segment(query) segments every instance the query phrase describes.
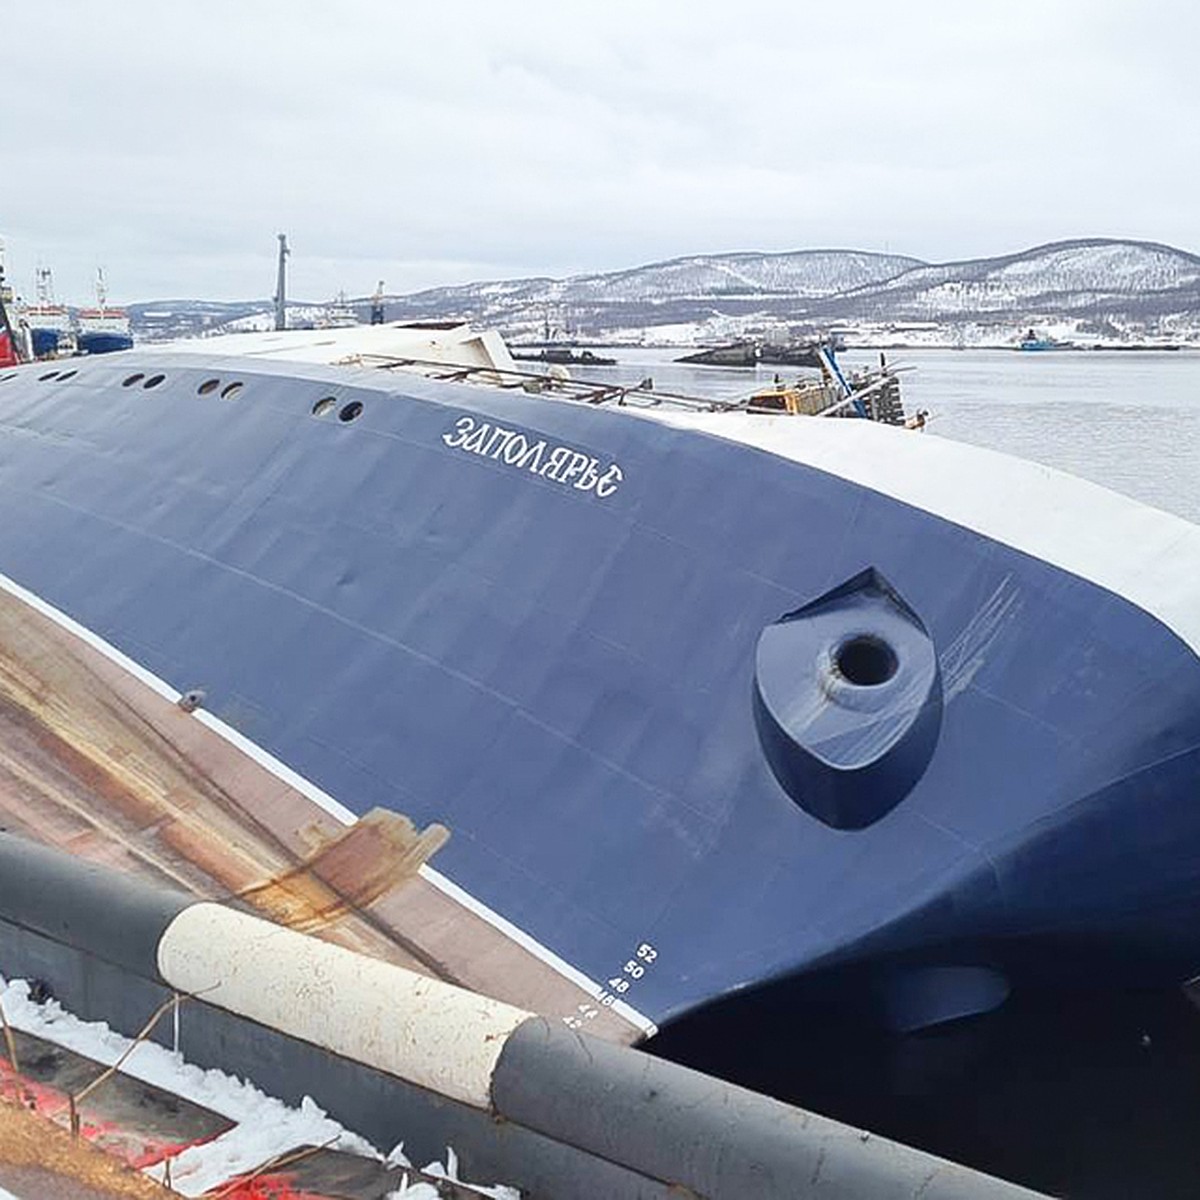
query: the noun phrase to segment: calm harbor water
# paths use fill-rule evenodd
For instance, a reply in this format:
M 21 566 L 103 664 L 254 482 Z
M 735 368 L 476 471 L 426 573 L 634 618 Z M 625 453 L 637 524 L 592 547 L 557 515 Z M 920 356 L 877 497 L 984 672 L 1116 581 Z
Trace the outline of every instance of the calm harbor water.
M 928 433 L 1011 453 L 1081 476 L 1200 523 L 1200 351 L 1146 352 L 1098 351 L 1030 353 L 995 350 L 903 350 L 886 352 L 890 363 L 904 368 L 902 388 L 906 409 L 927 408 L 933 416 Z M 619 364 L 606 368 L 572 368 L 575 376 L 633 383 L 649 375 L 659 389 L 734 400 L 771 381 L 777 368 L 763 366 L 755 371 L 692 366 L 672 362 L 673 352 L 664 348 L 613 351 Z M 838 357 L 848 367 L 878 363 L 878 352 L 851 350 Z

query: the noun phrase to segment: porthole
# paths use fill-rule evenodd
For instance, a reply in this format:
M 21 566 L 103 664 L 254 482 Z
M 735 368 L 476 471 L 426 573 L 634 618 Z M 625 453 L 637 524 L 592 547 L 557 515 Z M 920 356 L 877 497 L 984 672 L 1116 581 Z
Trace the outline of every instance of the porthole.
M 127 388 L 133 386 L 145 378 L 144 374 L 139 372 L 140 373 L 134 373 L 123 380 L 122 386 Z
M 17 377 L 17 372 L 11 372 L 0 377 L 0 382 L 6 382 Z
M 336 405 L 336 398 L 329 395 L 318 400 L 312 407 L 312 415 L 316 417 L 322 417 L 331 411 Z
M 220 384 L 219 378 L 209 378 L 201 383 L 197 389 L 197 395 L 206 395 L 216 390 Z
M 235 381 L 225 386 L 220 393 L 220 398 L 224 400 L 230 400 L 236 397 L 242 390 L 245 384 Z
M 343 422 L 350 422 L 356 419 L 361 415 L 364 405 L 358 401 L 351 401 L 343 406 L 338 413 L 338 419 Z
M 72 369 L 67 371 L 62 372 L 59 376 L 59 381 L 61 382 L 71 378 L 77 374 L 76 370 Z
M 165 381 L 165 375 L 161 374 L 156 374 L 146 379 L 142 385 L 144 389 L 151 389 L 156 387 Z
M 58 371 L 51 371 L 39 376 L 39 381 L 48 381 L 56 379 L 58 375 Z

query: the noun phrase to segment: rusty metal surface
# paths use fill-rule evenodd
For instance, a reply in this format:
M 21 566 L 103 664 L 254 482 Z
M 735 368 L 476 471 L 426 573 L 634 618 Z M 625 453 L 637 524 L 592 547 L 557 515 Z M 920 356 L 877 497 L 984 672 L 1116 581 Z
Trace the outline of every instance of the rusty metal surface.
M 418 831 L 404 815 L 375 809 L 349 828 L 180 706 L 171 702 L 92 646 L 10 593 L 0 590 L 0 826 L 159 884 L 173 885 L 199 897 L 236 902 L 278 922 L 362 953 L 433 975 L 550 1016 L 572 1016 L 591 999 L 585 991 L 417 874 L 451 834 L 439 824 Z M 639 1032 L 606 1008 L 588 1025 L 597 1035 L 629 1043 Z
M 19 1071 L 0 1058 L 0 1097 L 4 1102 L 20 1104 L 64 1128 L 70 1128 L 70 1098 L 74 1096 L 83 1136 L 93 1145 L 139 1169 L 177 1153 L 184 1147 L 213 1139 L 232 1128 L 236 1122 L 183 1097 L 119 1071 L 110 1073 L 104 1064 L 38 1036 L 17 1030 L 13 1033 Z
M 0 1187 L 10 1190 L 22 1200 L 111 1200 L 118 1197 L 128 1200 L 161 1200 L 163 1189 L 84 1139 L 72 1139 L 68 1133 L 45 1118 L 14 1104 L 0 1104 Z

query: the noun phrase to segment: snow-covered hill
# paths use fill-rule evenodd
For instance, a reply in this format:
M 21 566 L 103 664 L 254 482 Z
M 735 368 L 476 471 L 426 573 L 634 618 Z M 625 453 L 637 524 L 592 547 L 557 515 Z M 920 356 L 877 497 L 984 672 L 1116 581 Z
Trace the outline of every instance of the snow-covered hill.
M 388 319 L 460 318 L 496 327 L 514 339 L 565 338 L 602 341 L 675 340 L 823 331 L 839 326 L 859 341 L 887 341 L 921 326 L 923 340 L 955 344 L 1008 344 L 1028 327 L 1052 327 L 1057 336 L 1090 340 L 1200 342 L 1200 257 L 1162 244 L 1091 238 L 1056 243 L 1005 256 L 934 265 L 908 257 L 849 250 L 808 250 L 774 254 L 748 252 L 680 258 L 615 272 L 554 279 L 544 277 L 484 282 L 385 298 Z M 212 305 L 195 305 L 197 332 L 221 325 Z M 230 306 L 228 320 L 270 310 L 264 303 Z M 293 319 L 320 322 L 320 307 L 297 308 Z M 162 311 L 162 305 L 130 306 L 137 330 L 139 310 Z M 186 302 L 170 302 L 171 315 L 178 320 L 186 311 Z M 364 321 L 370 305 L 364 297 L 353 303 Z
M 1200 257 L 1159 244 L 1104 240 L 1083 240 L 1051 244 L 1005 257 L 919 267 L 875 286 L 869 285 L 838 297 L 836 307 L 845 315 L 944 320 L 964 316 L 1025 311 L 1031 308 L 1064 312 L 1101 308 L 1120 309 L 1159 307 L 1162 300 L 1195 299 L 1200 288 Z
M 932 265 L 906 257 L 824 250 L 769 255 L 744 253 L 678 259 L 619 272 L 557 280 L 538 279 L 428 291 L 394 301 L 397 316 L 457 315 L 499 326 L 517 337 L 561 336 L 622 340 L 635 332 L 650 339 L 671 333 L 682 338 L 780 332 L 782 326 L 801 332 L 844 326 L 861 340 L 888 340 L 902 324 L 923 323 L 933 326 L 931 341 L 1008 343 L 1030 326 L 1053 326 L 1060 335 L 1088 340 L 1200 340 L 1200 257 L 1161 244 L 1105 239 L 1060 242 L 1000 257 Z
M 916 259 L 854 251 L 813 250 L 776 254 L 742 253 L 677 259 L 610 274 L 581 276 L 563 281 L 561 299 L 570 303 L 625 301 L 666 301 L 671 299 L 757 296 L 826 297 L 894 278 L 921 263 Z

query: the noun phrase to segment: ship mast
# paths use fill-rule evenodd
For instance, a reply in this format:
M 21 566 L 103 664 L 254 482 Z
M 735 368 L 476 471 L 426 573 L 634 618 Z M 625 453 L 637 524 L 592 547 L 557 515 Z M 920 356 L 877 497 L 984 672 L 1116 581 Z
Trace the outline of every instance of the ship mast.
M 289 253 L 285 233 L 277 234 L 279 244 L 277 274 L 277 283 L 275 299 L 275 330 L 286 330 L 286 259 Z
M 53 282 L 51 268 L 39 265 L 35 269 L 35 290 L 37 305 L 43 308 L 52 307 L 55 303 Z

